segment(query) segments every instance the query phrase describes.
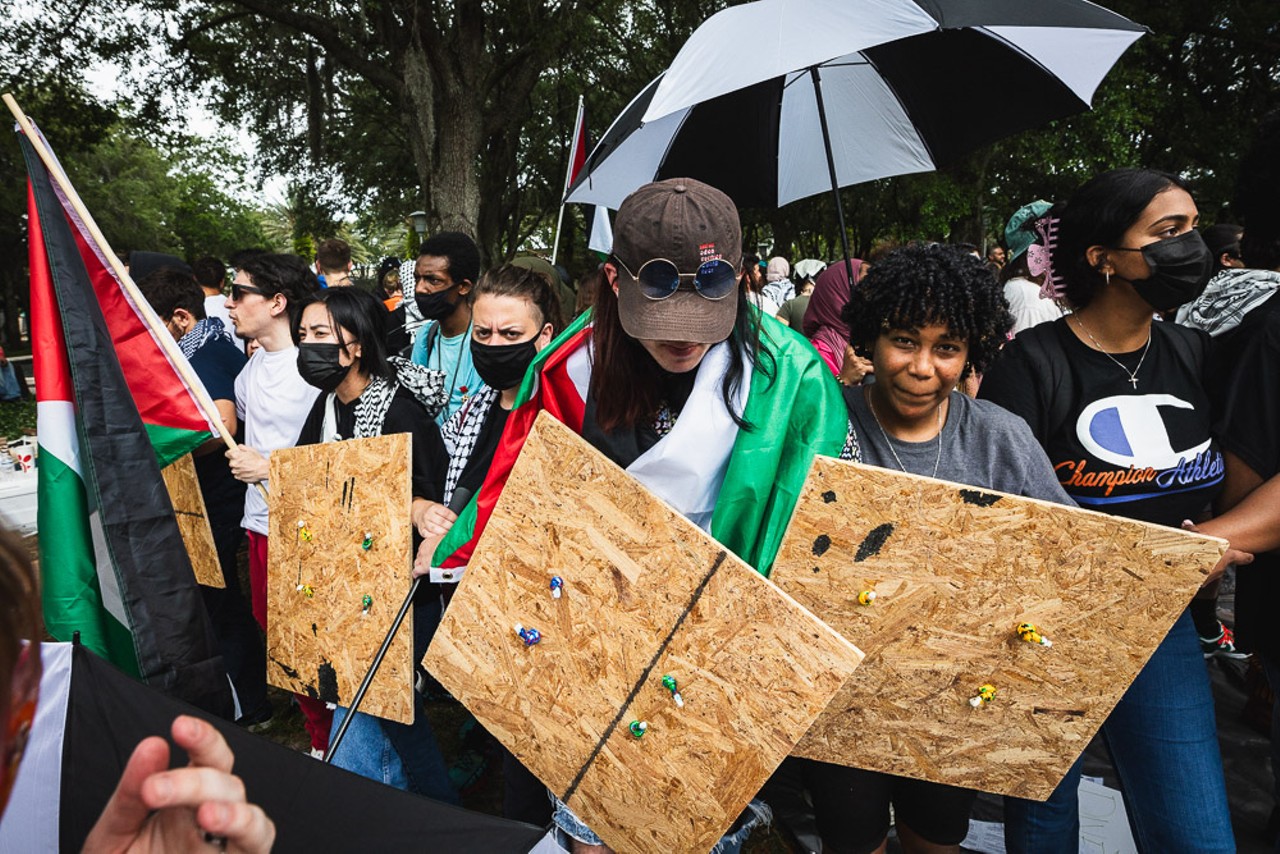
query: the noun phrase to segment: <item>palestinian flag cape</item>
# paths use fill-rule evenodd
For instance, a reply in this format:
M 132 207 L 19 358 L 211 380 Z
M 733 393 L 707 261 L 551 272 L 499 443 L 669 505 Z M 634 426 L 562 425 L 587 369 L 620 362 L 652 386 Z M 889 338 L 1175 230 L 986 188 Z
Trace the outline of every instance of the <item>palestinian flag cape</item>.
M 87 647 L 165 692 L 217 713 L 230 709 L 228 684 L 159 466 L 189 451 L 210 437 L 211 426 L 142 319 L 144 308 L 130 301 L 105 261 L 109 247 L 97 245 L 52 180 L 28 139 L 19 136 L 29 173 L 29 236 L 32 338 L 34 346 L 39 442 L 38 521 L 45 624 L 52 637 L 69 641 L 76 632 Z
M 681 510 L 681 496 L 714 489 L 709 533 L 767 577 L 814 455 L 838 456 L 847 435 L 847 415 L 839 388 L 809 342 L 772 318 L 758 316 L 762 349 L 746 390 L 742 414 L 751 429 L 740 429 L 731 419 L 714 427 L 715 433 L 700 444 L 671 450 L 692 452 L 688 464 L 707 468 L 695 458 L 716 447 L 731 449 L 710 478 L 681 484 L 660 482 L 677 478 L 685 471 L 678 466 L 652 466 L 650 476 L 641 478 L 647 486 Z M 536 357 L 523 382 L 484 483 L 435 552 L 433 563 L 444 568 L 467 564 L 538 412 L 544 410 L 581 434 L 590 372 L 591 315 L 588 311 Z M 714 348 L 699 366 L 719 396 L 720 372 L 707 372 Z M 676 428 L 690 416 L 687 407 Z M 719 477 L 718 491 L 709 481 Z

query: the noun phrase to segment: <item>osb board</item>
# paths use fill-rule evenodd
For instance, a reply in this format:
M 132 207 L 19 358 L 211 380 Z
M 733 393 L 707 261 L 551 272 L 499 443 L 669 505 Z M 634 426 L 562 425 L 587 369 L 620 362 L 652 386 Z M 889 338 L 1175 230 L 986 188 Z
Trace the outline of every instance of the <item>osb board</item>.
M 174 461 L 162 469 L 162 477 L 169 493 L 182 538 L 191 562 L 197 583 L 210 587 L 225 588 L 225 583 L 207 515 L 192 456 L 188 454 Z
M 1179 616 L 1225 548 L 1223 541 L 1080 509 L 819 457 L 812 467 L 774 567 L 771 579 L 867 653 L 863 664 L 794 751 L 800 756 L 1039 801 L 1048 797 Z M 1023 621 L 1034 624 L 1053 645 L 1048 647 L 1021 641 L 1014 628 Z M 974 709 L 969 702 L 984 683 L 998 690 L 993 702 Z M 870 606 L 857 603 L 864 589 L 877 593 Z
M 273 451 L 270 460 L 268 579 L 268 682 L 282 688 L 344 706 L 352 700 L 411 585 L 411 435 L 398 434 Z M 413 722 L 412 621 L 407 619 L 396 636 L 359 710 L 404 724 Z M 364 595 L 373 597 L 367 615 L 362 606 Z M 366 532 L 373 534 L 368 551 L 362 545 Z
M 857 666 L 862 653 L 545 412 L 537 420 L 428 652 L 426 666 L 487 728 L 615 850 L 622 852 L 694 852 L 706 854 Z M 542 642 L 527 648 L 514 631 L 515 623 L 541 631 Z M 685 705 L 679 709 L 661 683 L 664 675 L 675 676 Z M 647 721 L 649 730 L 638 740 L 629 733 L 632 721 Z M 551 596 L 550 578 L 563 578 L 561 598 Z

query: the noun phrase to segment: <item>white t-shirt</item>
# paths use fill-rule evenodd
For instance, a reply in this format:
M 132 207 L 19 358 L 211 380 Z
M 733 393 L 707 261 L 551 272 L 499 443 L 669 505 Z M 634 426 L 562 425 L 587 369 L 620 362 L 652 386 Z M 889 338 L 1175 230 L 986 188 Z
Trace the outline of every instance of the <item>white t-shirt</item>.
M 303 380 L 297 370 L 298 349 L 292 346 L 287 349 L 271 352 L 260 349 L 254 353 L 235 380 L 236 413 L 244 426 L 244 444 L 267 456 L 275 449 L 295 446 L 303 425 L 320 391 Z M 246 491 L 245 506 L 242 527 L 264 535 L 268 533 L 266 501 L 257 488 L 252 486 Z
M 230 332 L 234 334 L 234 327 L 229 316 L 229 311 L 226 307 L 226 297 L 222 295 L 214 295 L 212 296 L 206 296 L 204 302 L 204 308 L 206 316 L 211 318 L 216 317 L 221 319 L 226 329 Z
M 1003 293 L 1009 305 L 1009 309 L 1014 318 L 1014 323 L 1011 332 L 1015 335 L 1023 330 L 1047 321 L 1057 320 L 1064 312 L 1054 301 L 1040 297 L 1040 286 L 1028 279 L 1016 276 L 1005 283 Z

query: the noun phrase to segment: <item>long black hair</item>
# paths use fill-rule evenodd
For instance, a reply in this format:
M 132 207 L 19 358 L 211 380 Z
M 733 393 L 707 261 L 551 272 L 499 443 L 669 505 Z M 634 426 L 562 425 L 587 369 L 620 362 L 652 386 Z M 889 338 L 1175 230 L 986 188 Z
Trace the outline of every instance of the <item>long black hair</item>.
M 299 344 L 302 313 L 308 305 L 318 303 L 326 305 L 335 335 L 344 349 L 350 343 L 360 344 L 360 373 L 391 380 L 395 372 L 389 362 L 385 337 L 386 308 L 374 294 L 356 287 L 337 287 L 320 291 L 310 295 L 299 304 L 293 318 L 292 337 L 295 344 Z M 351 341 L 343 340 L 343 329 L 353 337 Z
M 1052 254 L 1053 271 L 1064 281 L 1064 298 L 1075 310 L 1086 307 L 1105 283 L 1105 276 L 1089 263 L 1086 253 L 1090 246 L 1117 247 L 1126 232 L 1158 194 L 1172 188 L 1188 190 L 1187 184 L 1176 175 L 1151 169 L 1125 168 L 1105 172 L 1091 179 L 1076 190 L 1065 204 L 1055 205 L 1049 215 L 1059 218 L 1057 243 Z

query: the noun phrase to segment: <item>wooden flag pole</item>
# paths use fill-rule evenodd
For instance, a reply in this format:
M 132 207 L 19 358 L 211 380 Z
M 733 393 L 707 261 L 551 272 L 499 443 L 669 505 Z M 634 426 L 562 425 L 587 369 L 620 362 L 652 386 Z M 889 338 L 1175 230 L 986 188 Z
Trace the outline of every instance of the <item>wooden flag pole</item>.
M 10 93 L 0 96 L 44 164 L 51 177 L 62 191 L 95 242 L 103 249 L 105 258 L 119 282 L 141 314 L 153 337 L 160 345 L 204 412 L 207 421 L 216 427 L 216 431 L 229 450 L 239 447 L 223 423 L 216 406 L 174 339 L 131 278 L 127 270 L 107 241 L 58 162 Z M 265 498 L 268 494 L 261 482 L 255 484 Z

